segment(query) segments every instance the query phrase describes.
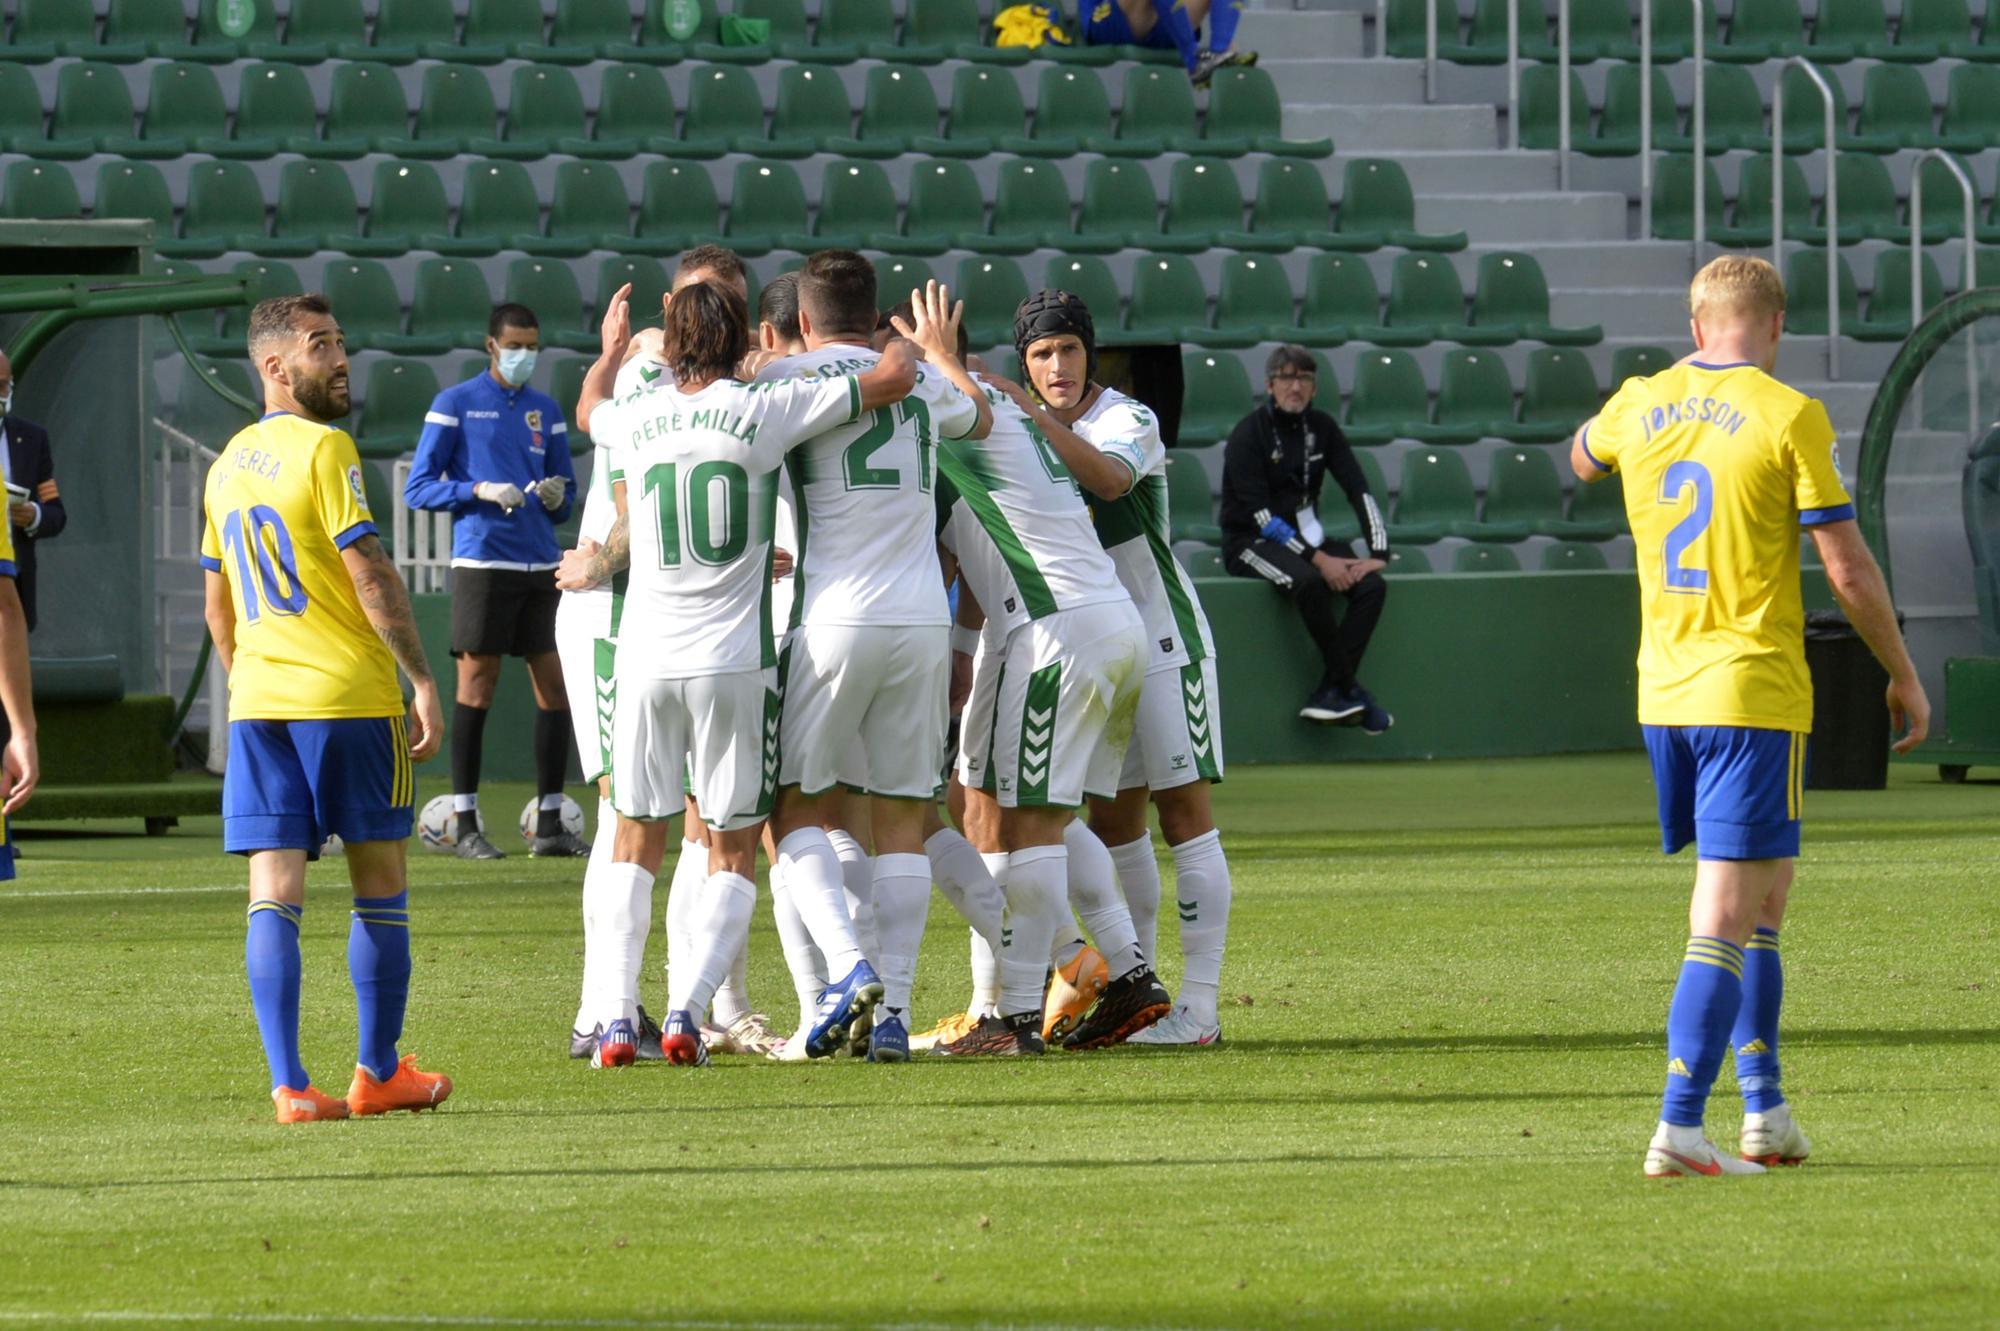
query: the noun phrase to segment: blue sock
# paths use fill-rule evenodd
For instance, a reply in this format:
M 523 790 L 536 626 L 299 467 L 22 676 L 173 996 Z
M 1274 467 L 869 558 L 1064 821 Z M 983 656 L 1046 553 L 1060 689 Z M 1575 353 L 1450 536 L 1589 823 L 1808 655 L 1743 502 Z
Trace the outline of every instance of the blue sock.
M 1159 23 L 1165 31 L 1180 54 L 1187 69 L 1192 72 L 1198 63 L 1199 47 L 1194 27 L 1187 13 L 1184 0 L 1153 0 Z
M 348 950 L 349 969 L 357 1003 L 359 1034 L 358 1064 L 368 1068 L 379 1080 L 387 1080 L 396 1070 L 398 1059 L 396 1046 L 402 1031 L 411 972 L 407 891 L 388 898 L 354 899 Z
M 258 1025 L 270 1070 L 273 1091 L 282 1086 L 301 1091 L 310 1083 L 299 1057 L 299 1018 L 301 971 L 299 924 L 302 908 L 274 901 L 255 901 L 249 907 L 245 947 L 245 964 Z
M 1744 953 L 1743 1000 L 1731 1034 L 1738 1081 L 1748 1112 L 1766 1112 L 1784 1103 L 1778 1057 L 1778 1029 L 1783 990 L 1783 977 L 1777 930 L 1758 927 Z
M 1690 938 L 1670 1009 L 1667 1026 L 1669 1067 L 1661 1117 L 1667 1124 L 1699 1127 L 1703 1122 L 1705 1104 L 1730 1042 L 1730 1034 L 1743 999 L 1743 950 L 1725 939 L 1696 936 Z
M 1208 49 L 1220 53 L 1230 49 L 1243 10 L 1243 0 L 1215 0 L 1208 17 Z

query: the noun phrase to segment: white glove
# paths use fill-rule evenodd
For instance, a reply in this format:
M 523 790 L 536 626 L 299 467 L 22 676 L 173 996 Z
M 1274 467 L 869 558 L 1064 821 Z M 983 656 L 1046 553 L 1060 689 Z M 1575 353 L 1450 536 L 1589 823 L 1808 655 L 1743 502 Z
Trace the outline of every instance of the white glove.
M 494 503 L 509 513 L 525 504 L 526 500 L 522 488 L 510 483 L 488 481 L 475 484 L 473 493 L 475 498 Z
M 567 484 L 563 477 L 557 476 L 543 478 L 534 488 L 545 510 L 552 513 L 561 507 L 567 496 Z

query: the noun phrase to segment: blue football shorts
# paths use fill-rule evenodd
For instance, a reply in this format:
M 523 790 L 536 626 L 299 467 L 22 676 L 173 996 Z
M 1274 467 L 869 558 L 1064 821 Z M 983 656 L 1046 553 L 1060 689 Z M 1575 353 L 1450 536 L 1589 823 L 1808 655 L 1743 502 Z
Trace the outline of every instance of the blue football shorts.
M 1120 6 L 1112 0 L 1083 0 L 1081 22 L 1084 43 L 1091 45 L 1129 45 L 1160 49 L 1172 49 L 1174 44 L 1163 23 L 1157 22 L 1143 40 L 1134 36 L 1127 17 Z
M 392 717 L 301 720 L 238 720 L 230 722 L 230 741 L 223 793 L 224 847 L 227 852 L 245 854 L 261 850 L 298 849 L 315 858 L 328 835 L 338 835 L 345 842 L 396 840 L 410 836 L 415 792 L 406 721 L 401 715 Z
M 1800 846 L 1800 825 L 1807 754 L 1806 733 L 1734 726 L 1646 726 L 1642 726 L 1655 777 L 1664 853 L 1673 854 L 1692 843 L 1703 860 L 1759 860 L 1797 857 Z

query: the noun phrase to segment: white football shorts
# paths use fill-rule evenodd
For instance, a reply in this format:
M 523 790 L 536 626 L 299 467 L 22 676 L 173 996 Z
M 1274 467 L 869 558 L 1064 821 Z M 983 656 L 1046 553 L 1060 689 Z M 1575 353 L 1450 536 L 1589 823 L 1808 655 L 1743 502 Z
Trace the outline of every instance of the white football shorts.
M 1156 669 L 1144 675 L 1137 722 L 1125 758 L 1120 790 L 1144 786 L 1158 792 L 1201 780 L 1221 782 L 1224 771 L 1216 667 L 1213 656 L 1199 662 Z
M 559 602 L 555 624 L 556 649 L 563 676 L 584 781 L 593 782 L 610 772 L 613 735 L 616 639 L 612 635 L 613 596 L 609 590 L 579 593 L 565 592 Z
M 650 820 L 666 819 L 684 811 L 683 790 L 697 799 L 705 823 L 724 832 L 752 826 L 768 816 L 776 786 L 779 706 L 775 670 L 756 670 L 674 679 L 619 677 L 613 741 L 613 806 L 622 817 Z
M 809 623 L 790 632 L 784 653 L 780 783 L 814 796 L 840 784 L 869 795 L 928 800 L 934 797 L 948 722 L 950 631 L 946 626 L 866 626 Z

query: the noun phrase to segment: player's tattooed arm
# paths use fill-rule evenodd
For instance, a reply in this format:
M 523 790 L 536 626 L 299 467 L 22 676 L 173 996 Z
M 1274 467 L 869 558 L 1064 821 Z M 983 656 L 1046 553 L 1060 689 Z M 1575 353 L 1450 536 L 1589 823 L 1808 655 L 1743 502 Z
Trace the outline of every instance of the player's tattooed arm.
M 630 565 L 630 535 L 628 514 L 620 513 L 601 545 L 587 542 L 564 554 L 555 583 L 562 591 L 585 591 L 603 585 Z
M 409 733 L 410 756 L 415 763 L 425 761 L 441 749 L 444 731 L 443 714 L 438 687 L 428 665 L 407 591 L 401 578 L 377 536 L 369 534 L 351 543 L 341 552 L 365 615 L 412 685 L 411 722 Z

